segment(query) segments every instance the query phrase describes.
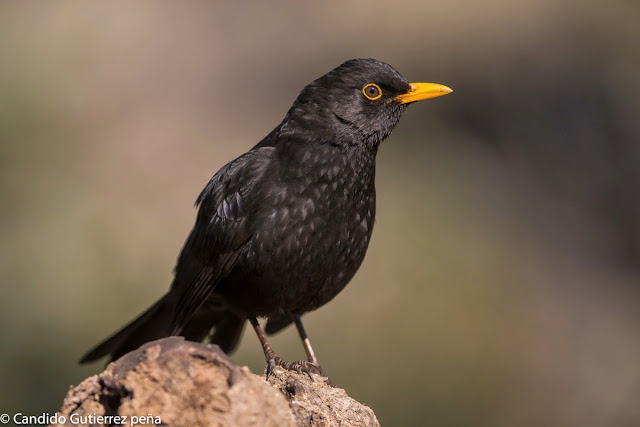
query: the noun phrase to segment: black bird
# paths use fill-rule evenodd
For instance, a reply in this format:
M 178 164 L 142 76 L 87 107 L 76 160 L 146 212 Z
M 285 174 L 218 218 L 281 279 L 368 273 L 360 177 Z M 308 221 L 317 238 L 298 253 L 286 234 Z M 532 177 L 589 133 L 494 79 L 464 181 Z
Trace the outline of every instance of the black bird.
M 375 214 L 375 159 L 379 145 L 392 131 L 409 103 L 449 94 L 452 90 L 445 86 L 428 83 L 410 83 L 390 65 L 373 59 L 355 59 L 346 62 L 306 86 L 299 95 L 281 123 L 251 150 L 222 167 L 212 178 L 197 199 L 197 219 L 178 259 L 173 282 L 168 293 L 136 319 L 86 354 L 80 362 L 89 362 L 109 354 L 112 361 L 148 341 L 178 334 L 190 340 L 199 341 L 208 338 L 228 353 L 237 346 L 246 320 L 251 323 L 262 345 L 267 363 L 267 378 L 277 365 L 289 370 L 321 372 L 299 316 L 325 304 L 337 295 L 352 278 L 363 261 L 371 236 Z M 267 318 L 265 332 L 270 335 L 295 322 L 309 361 L 289 362 L 281 359 L 272 350 L 258 322 L 259 317 Z

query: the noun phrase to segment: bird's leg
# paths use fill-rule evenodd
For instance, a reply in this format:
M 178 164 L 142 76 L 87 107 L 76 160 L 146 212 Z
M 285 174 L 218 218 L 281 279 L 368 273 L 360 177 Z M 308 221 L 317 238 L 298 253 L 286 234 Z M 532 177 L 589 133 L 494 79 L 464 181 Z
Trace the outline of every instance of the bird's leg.
M 299 314 L 293 314 L 292 316 L 294 321 L 300 337 L 303 343 L 304 348 L 308 358 L 308 361 L 314 365 L 318 368 L 318 374 L 322 375 L 322 371 L 314 352 L 303 325 Z
M 288 370 L 296 371 L 300 373 L 305 372 L 313 382 L 314 382 L 310 369 L 317 369 L 319 372 L 319 367 L 311 362 L 305 361 L 289 362 L 277 356 L 266 339 L 265 335 L 256 318 L 253 317 L 249 319 L 262 345 L 267 364 L 266 375 L 266 379 L 268 380 L 276 366 L 280 366 Z

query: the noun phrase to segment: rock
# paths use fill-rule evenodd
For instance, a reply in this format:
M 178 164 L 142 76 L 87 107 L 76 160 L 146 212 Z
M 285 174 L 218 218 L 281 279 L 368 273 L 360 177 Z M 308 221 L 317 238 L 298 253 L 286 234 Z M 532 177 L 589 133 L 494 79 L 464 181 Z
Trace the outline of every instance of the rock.
M 76 387 L 71 387 L 58 414 L 58 425 L 87 425 L 134 424 L 158 424 L 175 426 L 379 426 L 378 422 L 372 410 L 349 397 L 344 390 L 331 386 L 326 378 L 314 375 L 314 382 L 307 375 L 278 369 L 274 371 L 268 382 L 261 376 L 251 373 L 248 368 L 235 365 L 217 346 L 186 341 L 181 337 L 170 337 L 148 343 L 107 366 L 103 373 L 88 378 Z

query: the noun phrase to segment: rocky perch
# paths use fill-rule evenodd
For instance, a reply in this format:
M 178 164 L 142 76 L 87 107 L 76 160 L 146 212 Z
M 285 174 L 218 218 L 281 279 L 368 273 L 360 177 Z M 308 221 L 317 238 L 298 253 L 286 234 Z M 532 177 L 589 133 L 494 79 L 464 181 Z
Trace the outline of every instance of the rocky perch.
M 268 381 L 250 372 L 248 368 L 235 365 L 217 346 L 186 341 L 180 337 L 171 337 L 151 342 L 113 362 L 100 374 L 89 377 L 76 387 L 71 387 L 58 414 L 59 425 L 112 425 L 159 424 L 171 426 L 379 426 L 373 410 L 349 397 L 344 390 L 331 386 L 325 378 L 314 375 L 313 383 L 305 374 L 276 369 Z

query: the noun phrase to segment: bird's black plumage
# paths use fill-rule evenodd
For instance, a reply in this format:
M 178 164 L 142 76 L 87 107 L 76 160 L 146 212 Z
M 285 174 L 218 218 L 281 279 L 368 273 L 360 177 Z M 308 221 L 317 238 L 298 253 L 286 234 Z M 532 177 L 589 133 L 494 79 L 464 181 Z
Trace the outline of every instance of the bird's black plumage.
M 246 320 L 251 320 L 262 343 L 271 368 L 276 357 L 269 347 L 255 318 L 267 317 L 266 333 L 276 332 L 294 321 L 304 336 L 299 316 L 325 304 L 338 294 L 351 279 L 363 261 L 370 240 L 375 218 L 375 160 L 379 144 L 390 134 L 409 102 L 439 95 L 428 95 L 414 100 L 417 86 L 411 84 L 391 66 L 373 59 L 356 59 L 345 63 L 306 86 L 280 124 L 266 137 L 249 151 L 221 168 L 213 177 L 197 199 L 198 213 L 196 223 L 180 254 L 175 271 L 175 278 L 168 293 L 140 317 L 84 356 L 82 363 L 109 354 L 114 359 L 150 340 L 170 335 L 182 335 L 189 339 L 200 340 L 208 337 L 228 352 L 236 346 Z M 306 369 L 304 363 L 292 364 L 278 359 L 276 363 L 294 369 Z M 315 361 L 309 346 L 307 351 L 311 363 Z

